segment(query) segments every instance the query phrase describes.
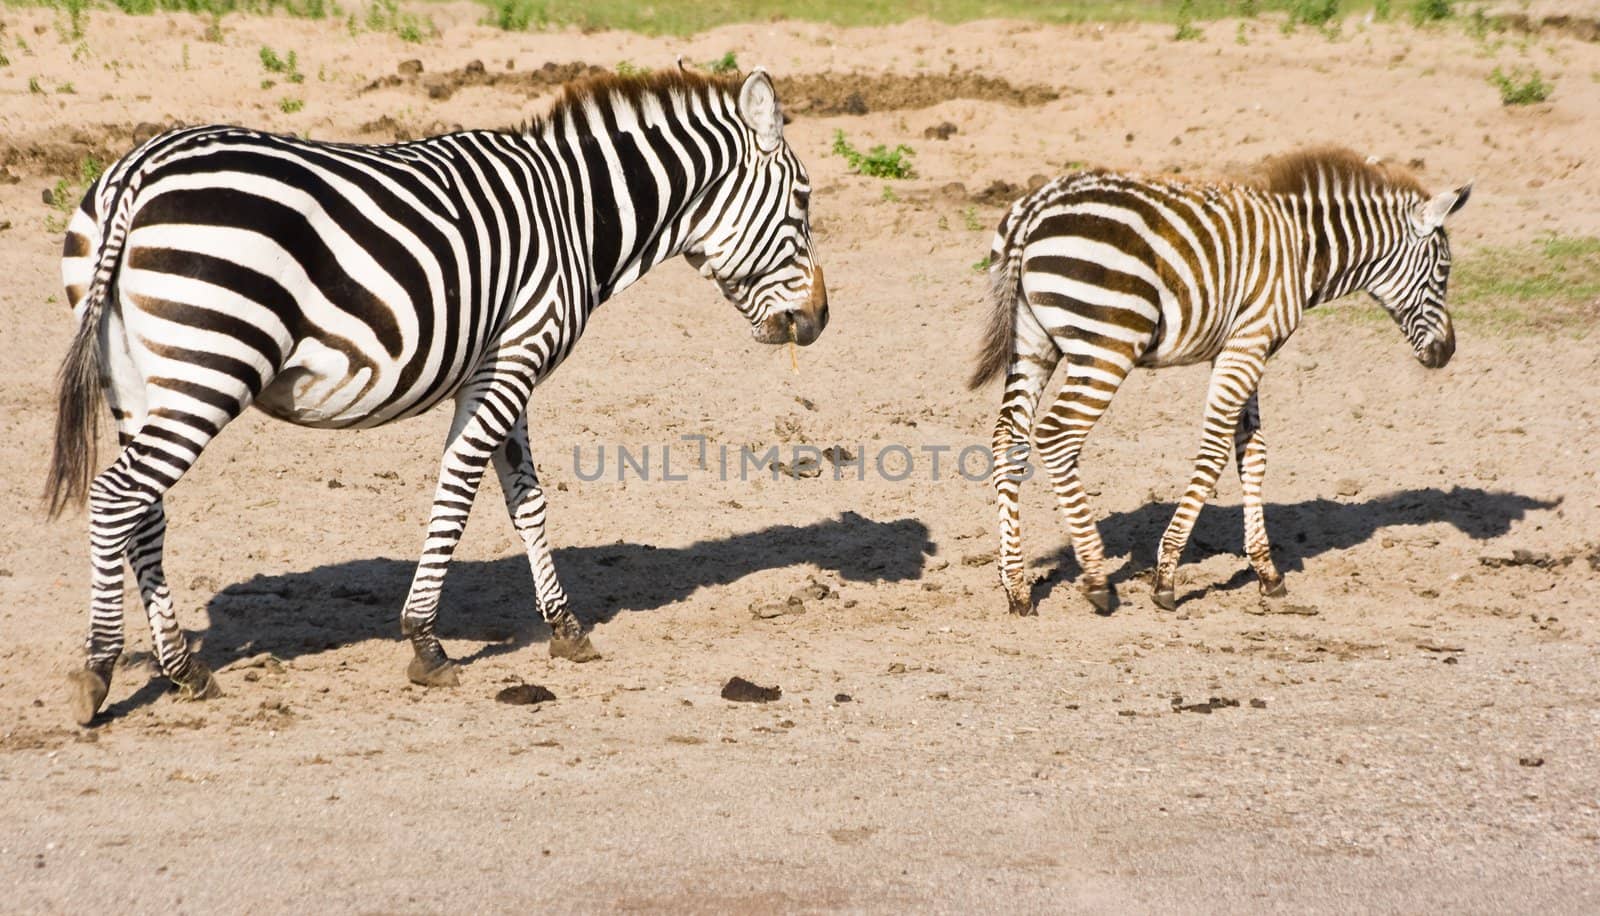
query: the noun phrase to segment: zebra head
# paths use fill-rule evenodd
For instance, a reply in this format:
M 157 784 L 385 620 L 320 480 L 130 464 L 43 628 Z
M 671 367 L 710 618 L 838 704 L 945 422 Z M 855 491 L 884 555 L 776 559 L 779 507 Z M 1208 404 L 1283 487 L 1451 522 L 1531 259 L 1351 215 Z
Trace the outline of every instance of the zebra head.
M 1397 322 L 1411 345 L 1417 359 L 1427 368 L 1441 368 L 1448 363 L 1455 349 L 1455 334 L 1445 300 L 1451 257 L 1447 233 L 1444 227 L 1445 218 L 1460 209 L 1468 199 L 1472 185 L 1468 183 L 1460 188 L 1409 204 L 1402 223 L 1401 239 L 1366 289 Z
M 751 323 L 754 338 L 762 343 L 781 344 L 793 340 L 804 346 L 816 340 L 828 322 L 828 303 L 823 273 L 812 257 L 809 217 L 810 182 L 807 172 L 782 135 L 783 118 L 771 79 L 759 68 L 746 77 L 737 97 L 737 114 L 741 127 L 732 152 L 738 159 L 731 173 L 709 191 L 686 238 L 685 257 L 705 276 L 715 279 L 725 295 Z

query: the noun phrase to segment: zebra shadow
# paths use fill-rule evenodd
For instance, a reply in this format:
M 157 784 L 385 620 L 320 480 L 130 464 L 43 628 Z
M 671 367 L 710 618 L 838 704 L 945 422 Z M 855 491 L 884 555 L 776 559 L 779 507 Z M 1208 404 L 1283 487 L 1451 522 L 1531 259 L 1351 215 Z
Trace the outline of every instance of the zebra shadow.
M 925 559 L 937 550 L 924 523 L 909 517 L 882 522 L 848 511 L 838 518 L 801 526 L 780 525 L 672 548 L 627 542 L 555 549 L 555 563 L 578 616 L 587 626 L 608 621 L 622 613 L 650 611 L 687 598 L 702 588 L 724 585 L 760 571 L 810 565 L 847 581 L 865 583 L 914 580 L 922 577 Z M 265 652 L 285 660 L 371 639 L 399 639 L 399 615 L 417 562 L 410 557 L 355 560 L 292 573 L 254 577 L 222 589 L 208 602 L 209 628 L 193 632 L 203 640 L 201 657 L 215 668 Z M 536 609 L 532 578 L 524 553 L 491 561 L 453 561 L 445 581 L 437 628 L 441 638 L 481 642 L 483 646 L 460 662 L 513 652 L 550 636 Z
M 1331 551 L 1348 549 L 1372 539 L 1381 529 L 1444 522 L 1479 542 L 1501 537 L 1531 512 L 1555 508 L 1561 500 L 1542 500 L 1517 493 L 1458 486 L 1448 490 L 1428 488 L 1397 491 L 1352 504 L 1323 498 L 1288 504 L 1266 504 L 1268 531 L 1273 543 L 1273 557 L 1281 573 L 1301 572 L 1306 559 Z M 1163 501 L 1106 517 L 1098 522 L 1109 559 L 1129 555 L 1129 561 L 1110 576 L 1114 588 L 1144 577 L 1155 565 L 1159 541 L 1177 505 Z M 1241 568 L 1225 582 L 1200 586 L 1178 596 L 1181 602 L 1214 591 L 1230 591 L 1246 586 L 1254 588 L 1255 577 L 1243 552 L 1243 507 L 1208 505 L 1202 510 L 1182 559 L 1187 564 L 1216 555 L 1237 556 Z M 1031 566 L 1051 570 L 1032 585 L 1035 604 L 1048 598 L 1058 587 L 1075 581 L 1080 571 L 1069 542 Z

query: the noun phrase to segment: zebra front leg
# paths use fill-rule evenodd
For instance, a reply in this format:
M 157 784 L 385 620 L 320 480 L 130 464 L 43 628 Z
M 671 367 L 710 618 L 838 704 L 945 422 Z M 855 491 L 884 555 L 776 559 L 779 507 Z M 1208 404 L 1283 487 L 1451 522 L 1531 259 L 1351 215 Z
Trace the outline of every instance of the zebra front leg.
M 502 446 L 494 454 L 494 464 L 513 525 L 525 545 L 535 585 L 536 600 L 543 619 L 550 627 L 549 653 L 552 657 L 565 658 L 578 663 L 591 661 L 601 657 L 569 607 L 568 598 L 558 578 L 545 531 L 546 501 L 528 445 L 526 419 L 524 414 L 516 421 Z
M 1218 479 L 1230 456 L 1233 438 L 1243 406 L 1255 392 L 1264 365 L 1265 347 L 1225 351 L 1214 364 L 1207 396 L 1202 444 L 1190 482 L 1161 540 L 1154 580 L 1154 600 L 1162 609 L 1173 610 L 1176 606 L 1175 587 L 1177 566 L 1199 513 L 1214 491 Z
M 1244 521 L 1244 546 L 1250 562 L 1258 576 L 1261 594 L 1268 597 L 1281 597 L 1287 593 L 1283 580 L 1273 561 L 1265 523 L 1262 485 L 1266 468 L 1266 443 L 1262 434 L 1257 393 L 1253 392 L 1243 407 L 1234 436 L 1237 465 L 1243 493 Z
M 447 656 L 434 632 L 441 589 L 451 557 L 462 536 L 476 493 L 492 454 L 501 447 L 513 421 L 525 408 L 528 392 L 502 378 L 501 382 L 461 389 L 446 449 L 442 458 L 424 546 L 402 614 L 402 633 L 410 639 L 415 655 L 406 669 L 410 681 L 426 687 L 459 685 L 458 667 Z

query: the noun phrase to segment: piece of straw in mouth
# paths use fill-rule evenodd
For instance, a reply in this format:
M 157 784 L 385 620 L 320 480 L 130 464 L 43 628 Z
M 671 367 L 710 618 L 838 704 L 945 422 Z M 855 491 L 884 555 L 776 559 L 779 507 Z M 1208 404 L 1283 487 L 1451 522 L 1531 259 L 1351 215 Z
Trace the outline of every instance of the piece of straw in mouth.
M 789 339 L 788 343 L 791 360 L 791 369 L 794 374 L 799 374 L 798 360 L 797 355 L 797 340 L 795 326 L 791 320 L 789 327 Z

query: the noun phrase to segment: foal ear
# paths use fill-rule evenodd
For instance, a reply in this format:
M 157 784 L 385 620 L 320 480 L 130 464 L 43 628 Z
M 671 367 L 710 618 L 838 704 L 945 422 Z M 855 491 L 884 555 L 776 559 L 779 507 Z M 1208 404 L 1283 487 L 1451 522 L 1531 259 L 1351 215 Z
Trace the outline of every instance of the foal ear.
M 762 67 L 753 70 L 745 80 L 739 93 L 738 106 L 740 117 L 755 133 L 758 146 L 763 152 L 770 152 L 778 148 L 782 140 L 783 117 L 771 79 Z
M 1430 199 L 1419 207 L 1416 216 L 1421 232 L 1428 233 L 1434 231 L 1441 227 L 1448 216 L 1461 209 L 1470 197 L 1473 183 L 1469 182 L 1456 190 L 1444 192 Z

